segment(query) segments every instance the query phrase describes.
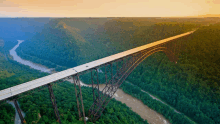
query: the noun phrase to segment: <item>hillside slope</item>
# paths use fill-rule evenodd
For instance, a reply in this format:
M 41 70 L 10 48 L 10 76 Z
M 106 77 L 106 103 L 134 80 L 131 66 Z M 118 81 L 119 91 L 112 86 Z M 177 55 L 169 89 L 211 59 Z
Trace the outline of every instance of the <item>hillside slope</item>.
M 28 39 L 23 43 L 20 46 L 17 50 L 18 54 L 22 57 L 47 66 L 52 67 L 58 67 L 55 65 L 59 65 L 67 67 L 72 67 L 94 60 L 120 52 L 142 45 L 158 40 L 162 39 L 182 33 L 188 31 L 201 25 L 199 22 L 193 22 L 187 23 L 182 20 L 172 20 L 175 22 L 169 22 L 169 19 L 154 19 L 148 18 L 140 20 L 135 18 L 132 20 L 125 20 L 122 18 L 115 18 L 111 19 L 107 18 L 105 19 L 55 19 L 51 20 L 48 24 L 44 26 L 44 29 L 33 37 Z
M 214 124 L 220 123 L 219 117 L 220 109 L 220 81 L 219 76 L 220 72 L 219 61 L 220 51 L 219 36 L 217 35 L 220 31 L 220 23 L 218 23 L 213 25 L 201 27 L 196 32 L 189 36 L 185 38 L 176 39 L 177 41 L 181 41 L 186 44 L 184 49 L 180 55 L 179 60 L 177 64 L 171 63 L 164 53 L 157 53 L 149 57 L 140 65 L 136 68 L 128 78 L 128 81 L 131 82 L 143 90 L 151 93 L 157 96 L 161 99 L 189 117 L 196 122 L 202 124 Z M 132 93 L 134 96 L 135 92 Z
M 131 87 L 127 85 L 123 84 L 121 88 L 131 95 L 140 99 L 147 105 L 159 105 L 151 107 L 161 113 L 173 123 L 185 123 L 187 119 L 182 116 L 186 115 L 196 122 L 203 124 L 209 123 L 211 124 L 220 123 L 219 116 L 220 101 L 219 88 L 219 41 L 219 22 L 219 18 L 185 19 L 165 19 L 161 18 L 157 19 L 153 18 L 113 18 L 98 25 L 88 21 L 77 21 L 77 24 L 85 25 L 84 27 L 74 26 L 75 22 L 59 19 L 60 20 L 55 20 L 45 27 L 43 32 L 26 44 L 21 45 L 19 52 L 18 50 L 19 55 L 27 59 L 37 61 L 41 59 L 40 63 L 44 64 L 45 60 L 50 61 L 47 65 L 52 66 L 51 62 L 62 65 L 67 67 L 61 69 L 78 65 L 100 58 L 130 49 L 145 44 L 172 36 L 200 27 L 195 33 L 187 37 L 177 39 L 183 41 L 184 47 L 177 64 L 171 63 L 163 53 L 157 53 L 149 57 L 136 68 L 128 78 L 127 81 L 137 86 L 138 88 Z M 184 114 L 179 114 L 160 104 L 156 104 L 154 100 L 150 100 L 145 95 L 141 94 L 140 89 L 151 93 L 175 108 Z M 36 39 L 43 36 L 44 36 L 42 40 Z M 180 117 L 182 122 L 178 121 Z M 32 57 L 25 56 L 25 54 Z

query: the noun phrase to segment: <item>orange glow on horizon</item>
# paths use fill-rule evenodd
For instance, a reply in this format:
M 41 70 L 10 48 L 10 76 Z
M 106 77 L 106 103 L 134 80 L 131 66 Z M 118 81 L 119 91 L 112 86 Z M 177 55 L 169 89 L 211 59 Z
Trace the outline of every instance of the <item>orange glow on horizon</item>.
M 100 0 L 1 0 L 0 7 L 0 17 L 174 17 L 193 16 L 210 14 L 214 14 L 216 15 L 220 14 L 220 0 L 104 0 L 106 1 Z

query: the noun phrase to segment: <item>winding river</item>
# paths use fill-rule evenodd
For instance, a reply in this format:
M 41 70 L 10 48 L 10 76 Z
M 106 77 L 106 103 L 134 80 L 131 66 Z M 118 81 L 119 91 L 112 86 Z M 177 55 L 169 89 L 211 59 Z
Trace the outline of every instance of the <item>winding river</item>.
M 16 61 L 24 65 L 26 65 L 34 69 L 39 70 L 42 72 L 51 73 L 51 69 L 50 69 L 45 66 L 31 62 L 32 61 L 25 60 L 18 56 L 16 52 L 16 50 L 19 46 L 20 44 L 24 42 L 24 40 L 17 40 L 18 42 L 19 43 L 15 46 L 9 51 L 11 56 L 12 56 L 14 61 Z
M 151 109 L 147 106 L 143 104 L 143 102 L 125 93 L 120 89 L 118 89 L 114 96 L 115 99 L 124 103 L 129 107 L 135 112 L 138 114 L 144 119 L 148 121 L 148 123 L 153 124 L 169 124 L 169 121 L 165 119 L 162 115 Z M 19 46 L 20 44 L 24 42 L 24 40 L 18 40 L 18 44 L 10 50 L 10 54 L 13 58 L 13 60 L 25 65 L 26 65 L 34 69 L 39 70 L 43 72 L 51 73 L 51 69 L 50 69 L 45 66 L 31 62 L 32 61 L 25 60 L 18 56 L 16 52 L 16 50 Z M 100 90 L 101 90 L 105 87 L 104 86 L 102 83 L 100 86 Z M 85 86 L 89 86 L 90 88 L 90 85 L 86 85 L 81 82 L 81 84 Z M 69 81 L 73 83 L 72 80 L 69 80 Z M 19 123 L 14 123 L 17 124 L 21 124 Z

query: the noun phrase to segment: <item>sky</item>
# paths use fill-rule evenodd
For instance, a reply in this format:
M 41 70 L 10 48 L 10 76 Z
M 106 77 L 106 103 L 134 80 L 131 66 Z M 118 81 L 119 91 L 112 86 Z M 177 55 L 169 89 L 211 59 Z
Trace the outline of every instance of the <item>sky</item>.
M 220 14 L 220 0 L 0 0 L 0 17 L 174 17 L 193 16 L 211 14 Z

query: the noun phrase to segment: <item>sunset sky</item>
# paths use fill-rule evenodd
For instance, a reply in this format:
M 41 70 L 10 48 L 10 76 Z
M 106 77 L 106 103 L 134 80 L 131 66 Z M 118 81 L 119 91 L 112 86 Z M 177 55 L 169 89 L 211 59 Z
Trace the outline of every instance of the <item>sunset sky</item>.
M 172 17 L 179 16 L 177 17 L 186 16 L 193 16 L 209 14 L 220 14 L 220 0 L 0 0 L 0 17 Z

